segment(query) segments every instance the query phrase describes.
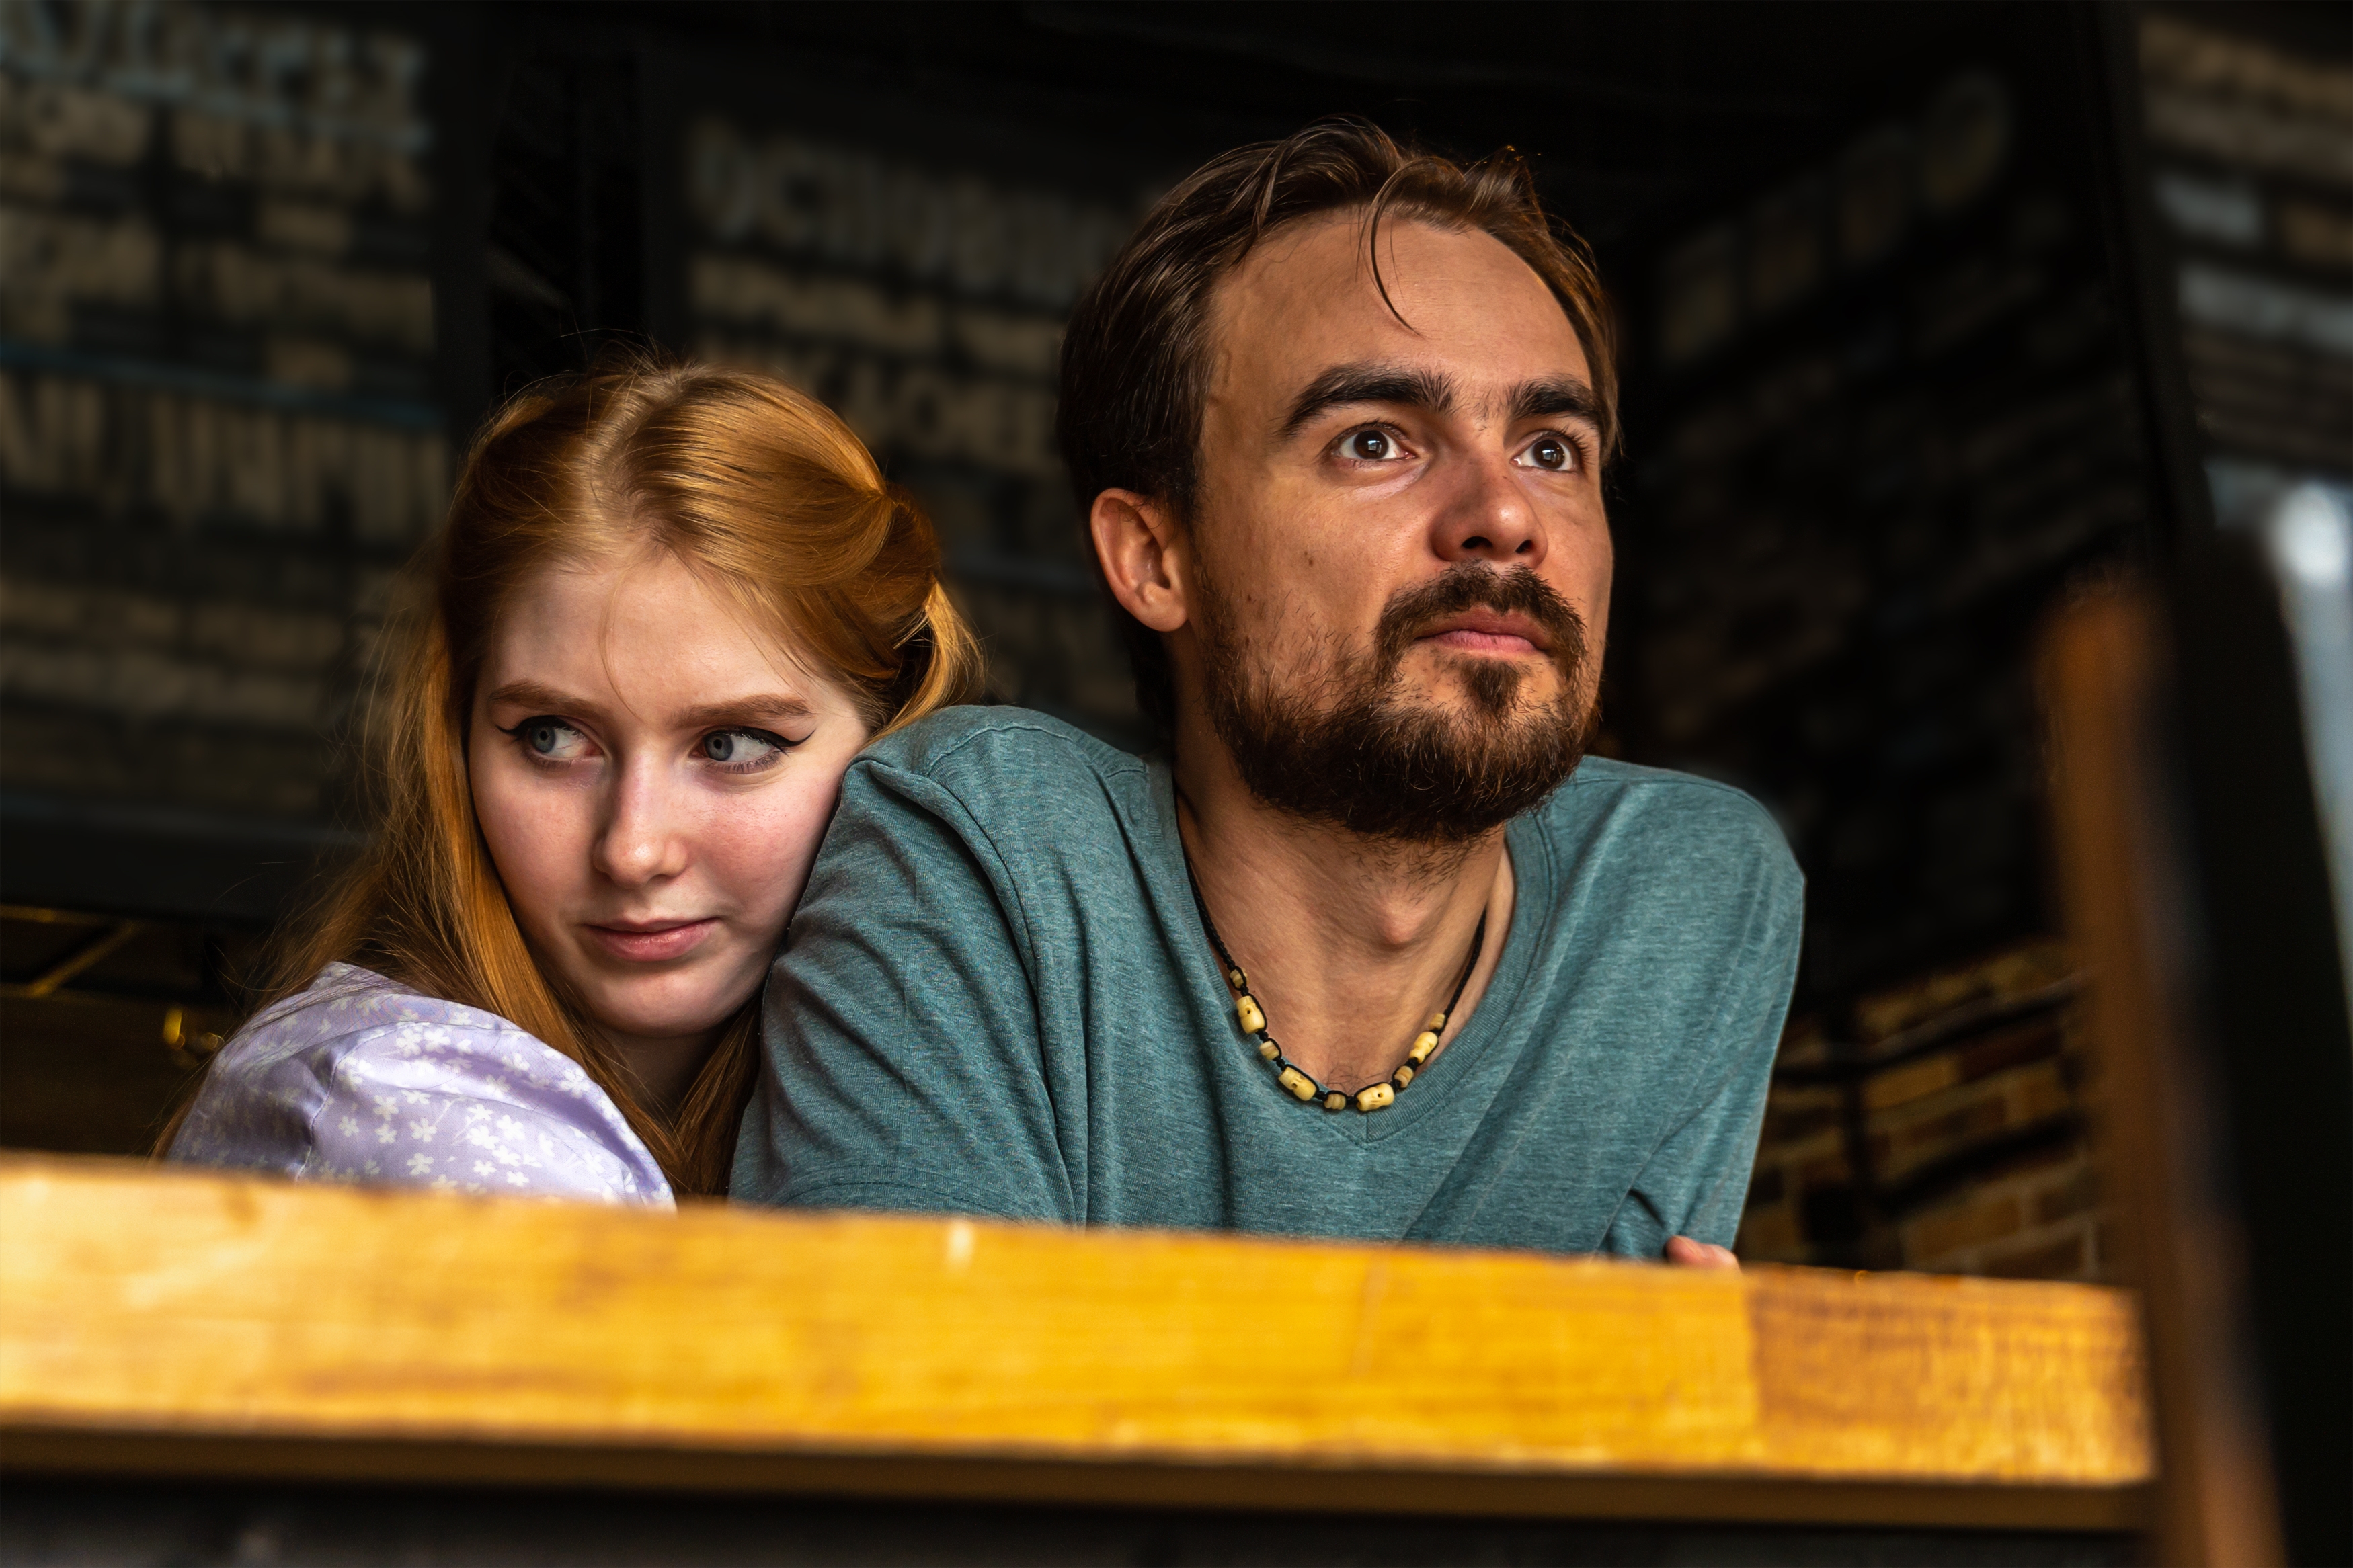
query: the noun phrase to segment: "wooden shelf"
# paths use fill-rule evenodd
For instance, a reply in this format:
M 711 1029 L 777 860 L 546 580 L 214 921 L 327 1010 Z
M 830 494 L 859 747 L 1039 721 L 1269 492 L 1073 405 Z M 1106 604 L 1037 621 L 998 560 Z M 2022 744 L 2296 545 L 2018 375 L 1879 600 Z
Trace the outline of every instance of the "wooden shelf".
M 2088 1287 L 1759 1268 L 1739 1277 L 1535 1255 L 1007 1226 L 952 1219 L 770 1214 L 699 1205 L 675 1215 L 295 1184 L 101 1160 L 0 1159 L 0 1465 L 11 1469 L 821 1491 L 834 1494 L 1377 1510 L 2123 1530 L 2142 1521 L 2152 1462 L 2137 1315 L 2128 1296 Z

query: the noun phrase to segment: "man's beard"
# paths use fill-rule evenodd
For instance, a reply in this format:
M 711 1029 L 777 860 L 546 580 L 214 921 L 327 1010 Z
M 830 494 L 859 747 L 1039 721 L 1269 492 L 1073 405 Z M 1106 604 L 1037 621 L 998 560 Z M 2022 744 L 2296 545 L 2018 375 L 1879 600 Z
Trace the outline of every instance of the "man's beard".
M 1583 755 L 1597 720 L 1582 619 L 1557 593 L 1525 566 L 1502 573 L 1469 561 L 1390 598 L 1365 653 L 1335 647 L 1301 677 L 1280 686 L 1222 618 L 1228 600 L 1207 583 L 1196 623 L 1203 655 L 1208 713 L 1247 787 L 1262 802 L 1300 817 L 1398 846 L 1461 847 L 1536 805 L 1570 775 Z M 1539 705 L 1522 702 L 1529 670 L 1517 660 L 1462 654 L 1450 661 L 1467 689 L 1468 702 L 1451 708 L 1410 700 L 1399 688 L 1399 665 L 1425 630 L 1438 621 L 1482 606 L 1527 616 L 1549 636 L 1560 691 Z

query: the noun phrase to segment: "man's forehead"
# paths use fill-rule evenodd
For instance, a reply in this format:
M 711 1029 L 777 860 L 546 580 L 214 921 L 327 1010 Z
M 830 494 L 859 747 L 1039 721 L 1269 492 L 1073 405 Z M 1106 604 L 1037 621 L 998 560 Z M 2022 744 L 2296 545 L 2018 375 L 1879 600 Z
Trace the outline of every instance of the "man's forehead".
M 1261 244 L 1223 280 L 1211 304 L 1216 376 L 1227 395 L 1288 400 L 1335 366 L 1374 363 L 1420 366 L 1447 379 L 1465 398 L 1482 403 L 1535 378 L 1590 379 L 1582 345 L 1557 298 L 1526 262 L 1483 231 L 1449 231 L 1410 219 L 1383 221 L 1377 278 L 1361 215 L 1335 214 L 1287 227 Z

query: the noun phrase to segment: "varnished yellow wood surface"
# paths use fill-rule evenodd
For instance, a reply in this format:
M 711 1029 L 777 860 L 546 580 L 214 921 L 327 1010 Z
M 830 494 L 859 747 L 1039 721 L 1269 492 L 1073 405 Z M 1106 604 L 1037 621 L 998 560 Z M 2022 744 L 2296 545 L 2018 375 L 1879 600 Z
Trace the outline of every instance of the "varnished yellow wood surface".
M 2137 1518 L 2151 1463 L 2139 1340 L 2130 1300 L 2096 1288 L 1759 1268 L 1739 1277 L 1524 1255 L 696 1208 L 673 1217 L 568 1205 L 359 1192 L 91 1161 L 0 1160 L 0 1461 L 14 1466 L 556 1479 L 1301 1506 L 1371 1508 L 2124 1526 Z

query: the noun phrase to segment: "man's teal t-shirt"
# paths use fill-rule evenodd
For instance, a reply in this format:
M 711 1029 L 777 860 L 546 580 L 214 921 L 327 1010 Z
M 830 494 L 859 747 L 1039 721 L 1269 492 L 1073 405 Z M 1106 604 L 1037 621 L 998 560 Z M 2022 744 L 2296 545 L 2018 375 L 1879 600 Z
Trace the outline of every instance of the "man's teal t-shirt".
M 742 1202 L 1607 1252 L 1653 1259 L 1674 1234 L 1729 1245 L 1741 1212 L 1775 1047 L 1793 981 L 1801 922 L 1801 878 L 1772 819 L 1739 791 L 1693 777 L 1589 757 L 1550 799 L 1507 828 L 1517 900 L 1498 966 L 1475 1011 L 1394 1107 L 1370 1115 L 1303 1104 L 1282 1089 L 1240 1028 L 1187 888 L 1169 770 L 1016 708 L 962 708 L 937 714 L 874 745 L 856 762 L 765 994 L 765 1063 L 738 1143 L 732 1194 Z

